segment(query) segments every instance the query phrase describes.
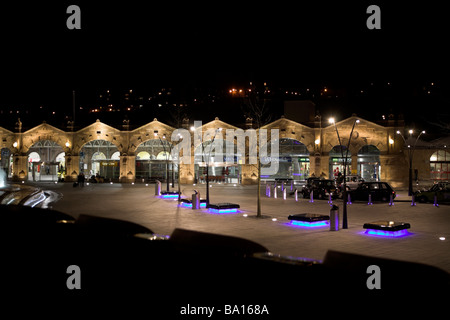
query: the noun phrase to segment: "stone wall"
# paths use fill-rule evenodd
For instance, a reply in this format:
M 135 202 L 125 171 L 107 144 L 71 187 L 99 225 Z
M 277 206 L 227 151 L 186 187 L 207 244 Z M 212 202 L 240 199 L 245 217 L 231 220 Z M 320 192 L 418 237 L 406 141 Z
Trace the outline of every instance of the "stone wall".
M 315 127 L 309 127 L 283 117 L 261 128 L 268 130 L 268 138 L 272 129 L 277 129 L 281 138 L 295 139 L 305 145 L 310 155 L 310 174 L 319 177 L 329 178 L 329 153 L 332 148 L 341 144 L 347 146 L 352 128 L 353 132 L 349 146 L 352 162 L 350 170 L 354 172 L 358 169 L 357 156 L 359 150 L 365 145 L 374 145 L 380 152 L 380 180 L 390 182 L 394 188 L 406 188 L 408 184 L 408 175 L 409 163 L 407 151 L 401 138 L 394 133 L 405 128 L 390 126 L 382 126 L 360 118 L 353 116 L 334 124 L 327 123 L 316 117 Z M 98 120 L 91 125 L 75 132 L 61 130 L 45 123 L 25 132 L 13 132 L 0 128 L 1 144 L 3 148 L 8 148 L 13 156 L 13 178 L 17 180 L 26 180 L 28 175 L 27 160 L 27 155 L 34 144 L 40 141 L 49 140 L 58 144 L 65 153 L 67 174 L 66 180 L 75 180 L 79 172 L 80 151 L 86 143 L 96 140 L 103 140 L 108 141 L 114 145 L 120 153 L 120 181 L 126 183 L 134 182 L 136 171 L 136 152 L 140 144 L 152 139 L 164 139 L 172 143 L 171 136 L 175 129 L 155 119 L 148 124 L 130 131 L 126 124 L 122 131 L 102 123 Z M 421 183 L 433 183 L 430 179 L 430 157 L 437 149 L 420 147 L 415 151 L 413 166 L 413 179 L 414 169 L 418 169 L 418 178 Z M 195 183 L 194 142 L 192 132 L 190 132 L 190 140 L 191 163 L 183 162 L 180 167 L 180 177 L 181 183 Z M 248 154 L 245 160 L 246 164 L 241 164 L 239 171 L 242 184 L 254 184 L 257 180 L 257 167 L 248 163 Z M 226 129 L 237 130 L 238 128 L 223 122 L 217 119 L 205 124 L 200 128 L 203 133 L 210 129 L 223 129 L 220 133 L 225 140 Z M 337 127 L 340 138 L 340 144 L 336 131 Z M 246 153 L 249 146 L 246 139 Z

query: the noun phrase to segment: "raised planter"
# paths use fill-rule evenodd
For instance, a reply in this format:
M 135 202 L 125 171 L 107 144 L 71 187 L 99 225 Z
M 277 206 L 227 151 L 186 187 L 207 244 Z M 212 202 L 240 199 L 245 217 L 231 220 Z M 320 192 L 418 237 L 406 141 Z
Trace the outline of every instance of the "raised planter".
M 239 204 L 229 203 L 219 203 L 215 204 L 209 204 L 208 209 L 209 212 L 214 213 L 234 213 L 239 211 L 237 210 L 241 207 L 240 206 Z
M 162 191 L 160 197 L 164 199 L 173 199 L 178 198 L 178 197 L 180 193 L 177 191 Z
M 182 200 L 181 198 L 181 203 L 180 205 L 187 208 L 192 208 L 192 200 L 184 198 Z M 200 207 L 206 208 L 206 199 L 200 199 Z
M 362 228 L 367 229 L 365 233 L 369 235 L 373 235 L 391 237 L 397 237 L 404 236 L 409 234 L 407 230 L 410 228 L 410 224 L 405 222 L 383 221 L 374 221 L 376 222 L 365 223 Z
M 297 214 L 289 215 L 288 218 L 290 220 L 290 224 L 295 226 L 312 227 L 318 227 L 329 226 L 329 222 L 330 218 L 328 215 L 324 215 L 307 213 L 303 213 L 301 214 Z

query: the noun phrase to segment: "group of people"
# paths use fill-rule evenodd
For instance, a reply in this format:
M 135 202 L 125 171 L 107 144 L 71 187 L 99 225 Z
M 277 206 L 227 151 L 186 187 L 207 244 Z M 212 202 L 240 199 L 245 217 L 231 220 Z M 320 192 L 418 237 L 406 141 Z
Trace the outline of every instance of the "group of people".
M 86 180 L 86 178 L 84 172 L 80 172 L 77 177 L 77 181 L 76 182 L 75 181 L 73 186 L 76 187 L 78 186 L 83 187 Z M 105 178 L 99 175 L 99 173 L 98 172 L 95 176 L 93 175 L 89 178 L 88 176 L 88 182 L 97 183 L 103 183 L 105 180 Z M 110 180 L 111 182 L 111 179 Z

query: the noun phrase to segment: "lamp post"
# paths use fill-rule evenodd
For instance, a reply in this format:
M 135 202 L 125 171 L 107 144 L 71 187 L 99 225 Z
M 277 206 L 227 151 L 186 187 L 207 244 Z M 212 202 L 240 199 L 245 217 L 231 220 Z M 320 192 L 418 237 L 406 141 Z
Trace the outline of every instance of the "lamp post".
M 206 163 L 206 206 L 208 209 L 209 205 L 209 161 L 211 153 L 212 146 L 216 137 L 217 133 L 222 131 L 222 128 L 219 128 L 215 130 L 215 133 L 213 137 L 209 146 L 209 152 Z M 204 152 L 204 148 L 202 143 L 203 154 Z
M 421 131 L 419 135 L 417 136 L 413 146 L 411 149 L 411 145 L 407 144 L 408 150 L 409 170 L 408 193 L 408 195 L 411 196 L 413 195 L 412 178 L 412 167 L 413 157 L 417 142 L 422 134 L 425 134 L 425 131 Z M 404 136 L 402 135 L 400 131 L 395 132 L 401 136 L 405 144 L 406 144 L 406 140 Z M 411 128 L 408 132 L 410 137 L 411 137 L 414 132 Z
M 169 172 L 169 157 L 171 149 L 169 144 L 169 153 L 166 151 L 165 144 L 161 138 L 158 134 L 158 131 L 155 130 L 154 135 L 157 136 L 161 143 L 166 157 L 166 177 L 167 191 L 171 190 L 170 189 Z M 163 134 L 163 139 L 165 139 L 165 134 Z M 165 142 L 166 142 L 168 143 L 169 142 L 165 140 Z
M 182 202 L 181 201 L 181 181 L 180 170 L 181 160 L 180 152 L 179 148 L 177 154 L 178 162 L 177 166 L 178 176 L 178 203 Z M 178 132 L 179 141 L 183 139 L 183 136 L 179 133 Z
M 334 125 L 338 139 L 341 151 L 341 155 L 344 160 L 344 164 L 343 185 L 344 183 L 343 189 L 344 187 L 343 194 L 343 221 L 342 228 L 344 229 L 348 229 L 347 207 L 347 191 L 346 178 L 347 160 L 350 143 L 354 129 L 355 125 L 361 121 L 358 119 L 356 119 L 353 124 L 347 146 L 345 158 L 343 148 L 338 130 L 336 124 L 335 119 L 330 117 L 329 122 L 329 123 Z

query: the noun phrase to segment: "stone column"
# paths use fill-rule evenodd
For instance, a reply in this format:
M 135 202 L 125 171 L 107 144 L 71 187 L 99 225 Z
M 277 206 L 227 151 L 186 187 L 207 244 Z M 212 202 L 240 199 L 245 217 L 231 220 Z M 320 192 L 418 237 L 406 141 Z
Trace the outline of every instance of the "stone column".
M 316 172 L 316 177 L 321 177 L 322 173 L 324 173 L 326 178 L 332 179 L 334 177 L 330 177 L 329 166 L 329 156 L 327 155 L 325 155 L 320 157 L 320 163 L 318 176 Z
M 321 158 L 320 154 L 311 154 L 310 157 L 310 178 L 314 173 L 314 177 L 319 177 L 321 172 Z
M 13 158 L 13 170 L 12 177 L 13 181 L 23 181 L 27 180 L 28 176 L 27 155 L 14 155 Z
M 241 164 L 241 174 L 242 184 L 245 185 L 257 184 L 257 170 L 256 165 L 247 164 L 243 164 L 242 166 Z
M 73 182 L 77 181 L 77 177 L 80 171 L 79 166 L 80 156 L 77 155 L 75 156 L 66 153 L 65 158 L 65 162 L 66 170 L 65 181 Z
M 180 169 L 180 178 L 181 184 L 192 184 L 194 183 L 195 169 L 195 165 L 193 164 L 181 164 Z
M 380 164 L 381 168 L 380 170 L 381 174 L 379 180 L 389 182 L 393 188 L 408 188 L 408 183 L 409 165 L 407 159 L 401 154 L 396 155 L 380 155 Z
M 347 175 L 357 175 L 358 169 L 358 158 L 357 154 L 352 154 L 351 159 L 351 166 L 350 168 L 351 172 L 348 172 Z
M 119 178 L 121 183 L 130 183 L 135 182 L 136 164 L 136 156 L 132 156 L 122 155 L 120 157 L 120 178 Z
M 431 184 L 433 183 L 430 177 L 430 158 L 434 150 L 424 149 L 425 150 L 420 149 L 416 149 L 414 154 L 413 163 L 413 186 L 415 183 L 415 175 L 414 170 L 418 169 L 418 178 L 421 184 Z

